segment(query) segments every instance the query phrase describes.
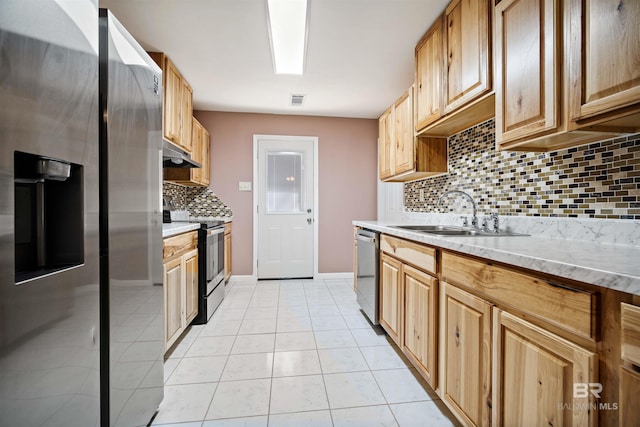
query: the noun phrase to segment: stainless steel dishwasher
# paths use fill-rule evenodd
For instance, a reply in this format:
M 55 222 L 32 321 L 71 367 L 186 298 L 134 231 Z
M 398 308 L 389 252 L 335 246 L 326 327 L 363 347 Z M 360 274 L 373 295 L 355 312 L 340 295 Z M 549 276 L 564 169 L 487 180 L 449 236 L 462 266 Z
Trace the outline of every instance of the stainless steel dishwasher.
M 356 233 L 357 245 L 356 281 L 357 285 L 357 301 L 361 308 L 372 324 L 379 325 L 379 233 L 377 232 L 365 229 L 358 229 Z

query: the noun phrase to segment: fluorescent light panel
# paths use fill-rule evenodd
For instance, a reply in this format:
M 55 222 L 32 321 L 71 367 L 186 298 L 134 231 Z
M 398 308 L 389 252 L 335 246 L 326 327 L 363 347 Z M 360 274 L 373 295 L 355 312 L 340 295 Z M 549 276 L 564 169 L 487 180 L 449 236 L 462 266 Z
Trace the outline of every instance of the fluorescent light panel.
M 304 70 L 304 64 L 306 45 L 308 0 L 267 0 L 270 37 L 273 61 L 276 74 L 293 74 L 302 75 Z

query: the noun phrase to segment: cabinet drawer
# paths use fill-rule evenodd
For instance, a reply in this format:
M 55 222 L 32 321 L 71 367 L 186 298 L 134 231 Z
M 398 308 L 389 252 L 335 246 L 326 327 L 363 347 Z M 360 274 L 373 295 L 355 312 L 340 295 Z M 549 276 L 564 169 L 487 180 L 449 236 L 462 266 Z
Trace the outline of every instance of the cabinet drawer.
M 622 359 L 640 367 L 640 307 L 622 303 L 621 306 L 621 326 L 622 330 L 621 343 L 621 355 Z
M 381 250 L 409 264 L 411 264 L 427 272 L 434 274 L 436 273 L 436 249 L 416 243 L 386 235 L 382 235 L 380 247 Z
M 573 288 L 562 283 L 558 283 L 530 275 L 504 267 L 443 251 L 442 258 L 442 280 L 474 289 L 489 297 L 488 299 L 514 308 L 524 313 L 564 329 L 579 336 L 595 342 L 597 335 L 598 294 Z
M 197 248 L 197 231 L 194 231 L 185 233 L 163 239 L 163 259 L 167 259 L 186 251 Z

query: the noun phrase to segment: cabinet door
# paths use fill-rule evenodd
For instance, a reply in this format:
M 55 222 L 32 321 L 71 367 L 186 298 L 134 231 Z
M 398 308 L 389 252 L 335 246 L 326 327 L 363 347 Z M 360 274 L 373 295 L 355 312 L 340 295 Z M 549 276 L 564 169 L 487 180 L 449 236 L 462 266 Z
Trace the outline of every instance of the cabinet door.
M 193 107 L 192 103 L 193 95 L 192 89 L 186 80 L 182 79 L 181 82 L 182 92 L 180 118 L 181 123 L 180 138 L 180 144 L 185 151 L 192 153 L 193 150 L 192 135 Z
M 640 395 L 640 373 L 632 371 L 623 366 L 620 368 L 620 403 L 619 407 L 620 413 L 619 426 L 640 426 L 640 411 L 638 407 L 638 398 Z
M 490 424 L 491 398 L 491 304 L 473 295 L 459 289 L 443 281 L 440 286 L 441 334 L 441 381 L 442 398 L 463 422 L 463 424 L 474 426 L 486 426 Z
M 499 148 L 502 143 L 527 137 L 531 138 L 553 132 L 559 125 L 559 109 L 563 101 L 561 95 L 560 70 L 562 58 L 558 39 L 562 22 L 559 12 L 559 0 L 504 0 L 496 5 L 494 47 L 495 56 L 496 130 L 496 142 Z
M 183 255 L 185 274 L 185 281 L 184 285 L 185 289 L 185 322 L 184 327 L 188 326 L 198 313 L 198 254 L 197 249 Z
M 410 87 L 394 105 L 394 149 L 395 153 L 393 174 L 397 175 L 414 169 L 415 165 L 414 133 L 413 120 L 413 87 Z
M 357 295 L 357 274 L 358 276 L 357 267 L 357 231 L 360 227 L 354 227 L 353 242 L 353 289 L 355 294 Z
M 181 117 L 182 93 L 183 93 L 181 76 L 174 64 L 165 56 L 164 77 L 164 89 L 163 130 L 164 138 L 181 146 Z
M 490 74 L 489 35 L 490 31 L 489 20 L 489 0 L 455 0 L 450 3 L 445 12 L 445 47 L 446 51 L 445 84 L 445 100 L 444 113 L 447 114 L 478 97 L 491 90 Z
M 208 131 L 201 125 L 201 136 L 200 141 L 202 148 L 202 161 L 201 184 L 203 185 L 208 186 L 210 182 L 210 135 Z
M 409 266 L 404 264 L 402 268 L 403 274 L 404 296 L 404 331 L 403 348 L 413 362 L 418 368 L 431 386 L 436 388 L 436 337 L 437 280 L 429 275 Z
M 379 138 L 378 142 L 379 152 L 379 175 L 381 180 L 391 177 L 394 173 L 393 169 L 394 157 L 393 130 L 393 106 L 380 116 L 379 121 Z
M 224 239 L 224 276 L 226 282 L 231 275 L 232 263 L 232 238 L 231 233 L 229 228 L 229 232 L 225 232 Z
M 400 317 L 401 313 L 400 309 L 401 295 L 401 279 L 400 275 L 401 267 L 401 263 L 395 259 L 388 256 L 382 252 L 381 256 L 380 281 L 380 324 L 387 332 L 392 339 L 400 346 L 400 330 L 401 324 Z
M 193 151 L 191 156 L 194 161 L 200 164 L 204 167 L 203 161 L 202 138 L 202 127 L 200 123 L 194 118 L 192 118 L 192 124 L 191 137 L 192 147 Z M 195 183 L 202 183 L 203 168 L 191 168 L 191 181 Z
M 165 311 L 165 351 L 169 349 L 182 332 L 183 328 L 182 316 L 183 312 L 182 306 L 183 302 L 182 285 L 184 281 L 184 273 L 181 256 L 164 264 L 164 289 Z
M 640 68 L 638 61 L 640 54 L 640 33 L 637 28 L 640 21 L 640 1 L 567 0 L 570 16 L 569 58 L 570 68 L 570 117 L 577 121 L 603 114 L 614 118 L 620 108 L 635 105 L 634 111 L 638 111 L 640 100 Z M 631 125 L 638 127 L 637 117 Z
M 415 130 L 419 131 L 442 116 L 442 99 L 443 69 L 443 53 L 442 18 L 436 19 L 436 21 L 417 45 L 415 54 L 416 72 L 415 78 L 416 92 Z
M 589 411 L 589 405 L 596 402 L 589 383 L 598 383 L 598 359 L 596 355 L 560 337 L 501 310 L 494 309 L 494 371 L 493 426 L 538 425 L 587 426 L 597 425 L 597 411 Z M 581 382 L 584 386 L 575 388 Z
M 640 411 L 638 408 L 638 396 L 640 396 L 640 306 L 623 303 L 621 305 L 621 356 L 623 363 L 620 368 L 620 386 L 619 390 L 620 394 L 620 426 L 636 426 L 640 425 Z

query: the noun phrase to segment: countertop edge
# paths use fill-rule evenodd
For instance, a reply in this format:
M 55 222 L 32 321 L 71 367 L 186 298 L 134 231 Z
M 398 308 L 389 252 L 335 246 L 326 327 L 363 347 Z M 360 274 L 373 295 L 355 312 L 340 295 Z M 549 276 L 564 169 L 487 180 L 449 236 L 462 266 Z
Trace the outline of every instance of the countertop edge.
M 633 274 L 617 270 L 612 264 L 605 261 L 599 266 L 580 264 L 576 258 L 570 263 L 553 257 L 553 251 L 538 249 L 538 254 L 534 248 L 554 247 L 558 244 L 567 247 L 574 245 L 577 249 L 585 250 L 585 246 L 593 246 L 593 251 L 604 248 L 613 251 L 623 251 L 632 258 L 637 254 L 636 259 L 640 259 L 640 247 L 563 239 L 555 239 L 532 236 L 520 237 L 513 236 L 505 237 L 455 237 L 434 235 L 395 228 L 388 224 L 382 224 L 377 221 L 367 221 L 353 220 L 353 225 L 370 229 L 387 234 L 446 249 L 495 261 L 538 272 L 552 275 L 630 294 L 640 295 L 640 275 Z M 502 239 L 511 239 L 506 243 L 523 242 L 516 251 L 498 247 L 503 243 Z
M 172 222 L 173 223 L 163 224 L 162 237 L 165 238 L 170 237 L 187 232 L 194 230 L 200 229 L 200 223 Z

